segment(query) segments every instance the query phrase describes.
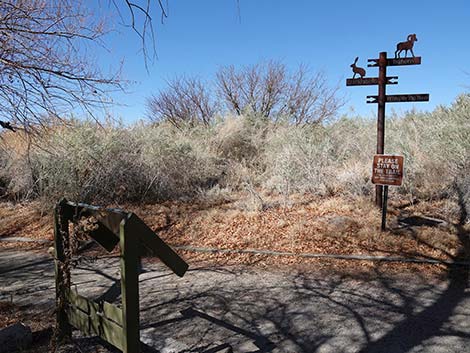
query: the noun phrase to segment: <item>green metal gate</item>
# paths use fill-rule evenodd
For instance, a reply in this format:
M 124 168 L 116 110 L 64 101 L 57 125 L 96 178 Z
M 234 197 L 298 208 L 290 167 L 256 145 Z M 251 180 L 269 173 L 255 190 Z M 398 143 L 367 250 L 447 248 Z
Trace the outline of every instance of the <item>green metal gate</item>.
M 188 264 L 180 257 L 143 222 L 139 217 L 132 213 L 117 209 L 106 209 L 90 205 L 71 203 L 64 199 L 56 205 L 54 215 L 54 237 L 57 317 L 57 330 L 59 340 L 70 337 L 72 326 L 88 335 L 97 335 L 125 353 L 138 353 L 140 349 L 139 291 L 138 280 L 140 264 L 140 258 L 144 249 L 157 257 L 176 274 L 182 278 L 188 268 Z M 120 261 L 122 308 L 105 301 L 97 302 L 82 296 L 71 290 L 71 276 L 69 263 L 71 256 L 71 249 L 69 229 L 69 223 L 77 219 L 77 217 L 93 217 L 97 225 L 87 234 L 110 253 L 119 243 L 120 247 Z

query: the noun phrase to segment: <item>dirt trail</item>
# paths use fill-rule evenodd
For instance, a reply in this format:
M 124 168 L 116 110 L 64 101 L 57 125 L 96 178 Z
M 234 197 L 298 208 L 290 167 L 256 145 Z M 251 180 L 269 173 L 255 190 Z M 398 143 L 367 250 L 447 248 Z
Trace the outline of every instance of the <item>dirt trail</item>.
M 470 294 L 467 268 L 453 268 L 444 279 L 414 274 L 389 276 L 378 269 L 366 277 L 357 277 L 334 275 L 327 276 L 324 272 L 251 268 L 236 266 L 206 266 L 193 262 L 187 274 L 181 280 L 159 264 L 144 261 L 144 272 L 140 277 L 141 307 L 141 338 L 150 352 L 228 352 L 230 347 L 237 352 L 465 352 L 470 343 Z M 53 306 L 54 296 L 52 261 L 44 255 L 30 252 L 3 251 L 0 260 L 0 301 L 12 300 L 19 305 L 40 304 L 44 307 Z M 119 301 L 117 258 L 107 258 L 79 265 L 74 271 L 73 278 L 79 292 L 90 297 Z M 90 346 L 83 337 L 80 341 L 82 351 L 91 352 Z M 113 351 L 101 346 L 102 351 Z

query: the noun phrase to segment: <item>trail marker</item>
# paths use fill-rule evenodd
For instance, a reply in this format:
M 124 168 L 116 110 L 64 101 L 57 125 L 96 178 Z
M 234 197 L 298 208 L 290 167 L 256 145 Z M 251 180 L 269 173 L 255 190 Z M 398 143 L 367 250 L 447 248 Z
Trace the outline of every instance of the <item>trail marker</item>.
M 379 67 L 379 74 L 377 78 L 366 78 L 364 69 L 356 66 L 358 56 L 354 62 L 354 64 L 350 65 L 354 74 L 352 78 L 346 80 L 346 86 L 378 85 L 378 94 L 373 96 L 367 96 L 367 103 L 375 103 L 378 105 L 377 114 L 377 147 L 376 151 L 377 155 L 384 155 L 385 125 L 385 107 L 386 103 L 410 102 L 425 102 L 429 101 L 429 94 L 408 94 L 386 95 L 386 84 L 396 84 L 397 76 L 387 77 L 387 66 L 421 65 L 421 57 L 415 57 L 413 51 L 414 42 L 418 40 L 415 34 L 409 34 L 406 42 L 401 42 L 397 44 L 394 58 L 387 58 L 387 52 L 380 52 L 378 59 L 368 59 L 368 67 Z M 385 230 L 385 224 L 388 193 L 388 186 L 393 184 L 384 184 L 376 182 L 376 205 L 382 208 L 382 230 Z M 400 54 L 405 50 L 405 57 L 400 59 Z M 411 53 L 412 57 L 406 57 L 409 50 Z M 356 74 L 360 74 L 360 78 L 355 78 Z
M 408 102 L 424 102 L 429 101 L 429 94 L 402 94 L 400 95 L 387 95 L 386 94 L 385 99 L 387 103 Z M 367 96 L 367 100 L 366 103 L 378 103 L 378 96 Z
M 373 160 L 372 175 L 371 180 L 373 184 L 387 186 L 401 186 L 403 181 L 403 171 L 404 157 L 396 155 L 375 155 Z

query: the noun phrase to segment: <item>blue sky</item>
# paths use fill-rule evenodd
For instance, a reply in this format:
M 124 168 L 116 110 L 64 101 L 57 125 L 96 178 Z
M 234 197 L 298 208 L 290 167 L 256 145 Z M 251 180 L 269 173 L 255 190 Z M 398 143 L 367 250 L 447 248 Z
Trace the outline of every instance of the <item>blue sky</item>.
M 140 50 L 140 42 L 133 32 L 121 27 L 106 39 L 109 52 L 99 58 L 105 68 L 116 66 L 123 59 L 122 77 L 135 82 L 128 89 L 129 93 L 113 95 L 114 102 L 123 104 L 109 109 L 112 114 L 130 122 L 145 117 L 145 99 L 165 86 L 165 80 L 182 74 L 198 76 L 202 79 L 211 80 L 219 66 L 231 64 L 238 65 L 253 64 L 263 60 L 279 60 L 294 70 L 300 64 L 307 64 L 312 71 L 324 71 L 331 86 L 338 85 L 347 102 L 340 113 L 355 115 L 376 116 L 376 104 L 365 104 L 366 96 L 378 93 L 375 86 L 345 87 L 345 79 L 352 76 L 350 65 L 358 55 L 358 66 L 366 67 L 368 78 L 377 76 L 377 68 L 367 68 L 367 58 L 377 58 L 380 51 L 387 51 L 392 57 L 397 42 L 404 41 L 409 33 L 416 33 L 418 38 L 414 48 L 415 55 L 422 56 L 422 65 L 389 67 L 387 74 L 399 76 L 398 85 L 387 85 L 387 94 L 430 93 L 430 103 L 396 103 L 387 105 L 387 112 L 408 110 L 414 107 L 419 110 L 431 110 L 440 104 L 448 105 L 460 93 L 470 90 L 470 0 L 429 1 L 320 1 L 240 0 L 238 9 L 236 0 L 168 0 L 169 16 L 161 25 L 158 12 L 154 17 L 158 59 L 151 63 L 147 73 Z

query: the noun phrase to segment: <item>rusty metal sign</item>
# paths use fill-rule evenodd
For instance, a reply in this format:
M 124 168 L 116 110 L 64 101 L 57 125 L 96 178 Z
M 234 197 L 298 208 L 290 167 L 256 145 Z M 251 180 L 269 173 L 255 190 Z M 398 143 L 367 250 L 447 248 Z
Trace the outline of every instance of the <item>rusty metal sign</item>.
M 355 75 L 359 75 L 362 80 L 366 75 L 366 70 L 363 68 L 357 66 L 356 64 L 359 58 L 360 57 L 356 57 L 354 63 L 349 66 L 351 67 L 353 72 L 353 76 L 352 79 L 355 79 Z
M 413 48 L 416 41 L 418 41 L 416 34 L 409 34 L 406 41 L 397 43 L 394 57 L 390 58 L 387 57 L 387 52 L 380 52 L 378 59 L 368 59 L 368 67 L 378 67 L 378 77 L 366 78 L 366 70 L 356 65 L 359 59 L 357 56 L 354 63 L 350 65 L 353 73 L 353 77 L 346 80 L 346 86 L 377 85 L 378 89 L 377 95 L 367 96 L 367 103 L 377 103 L 377 147 L 376 151 L 377 155 L 384 155 L 385 151 L 385 111 L 386 103 L 411 102 L 425 102 L 429 101 L 429 94 L 409 94 L 387 95 L 386 90 L 387 85 L 392 84 L 396 84 L 397 76 L 387 77 L 387 66 L 393 66 L 416 65 L 421 65 L 421 57 L 414 55 Z M 383 171 L 382 176 L 378 174 L 375 178 L 376 190 L 375 195 L 376 205 L 382 208 L 382 231 L 385 227 L 387 209 L 388 185 L 400 185 L 401 180 L 399 184 L 391 184 L 387 182 L 396 171 L 394 168 L 392 172 Z M 386 179 L 384 183 L 380 183 L 379 177 Z M 407 58 L 409 50 L 412 56 Z M 356 79 L 356 74 L 361 77 Z M 404 57 L 400 57 L 404 53 Z
M 403 173 L 404 157 L 397 155 L 391 155 L 377 154 L 379 155 L 374 155 L 372 171 L 372 183 L 377 185 L 396 186 L 401 186 L 403 179 Z
M 386 66 L 394 66 L 413 65 L 420 65 L 421 63 L 421 57 L 411 57 L 409 58 L 387 58 L 386 61 Z M 368 62 L 372 62 L 372 64 L 368 64 L 368 67 L 379 67 L 379 62 L 378 64 L 379 59 L 368 59 Z
M 413 50 L 414 42 L 418 40 L 416 34 L 409 34 L 406 41 L 405 42 L 401 42 L 397 44 L 395 54 L 395 58 L 400 58 L 400 54 L 404 51 L 405 51 L 405 59 L 406 57 L 409 49 L 413 57 L 415 57 L 414 54 Z
M 386 95 L 385 98 L 385 102 L 389 103 L 408 102 L 425 102 L 429 101 L 429 94 L 399 94 L 397 95 Z M 367 103 L 378 103 L 378 97 L 377 95 L 373 95 L 371 96 L 367 96 Z
M 378 85 L 379 83 L 379 78 L 377 77 L 372 77 L 370 78 L 364 78 L 350 79 L 346 79 L 346 86 L 351 86 L 370 85 Z M 399 76 L 393 76 L 389 77 L 386 77 L 386 84 L 397 84 L 398 82 L 391 80 L 397 80 Z

